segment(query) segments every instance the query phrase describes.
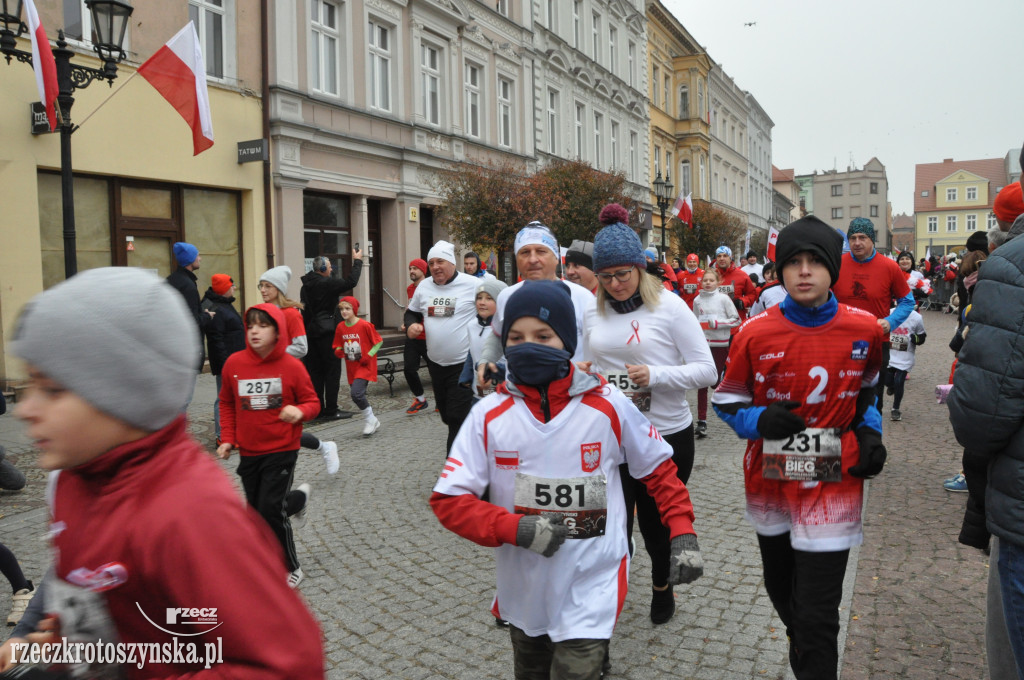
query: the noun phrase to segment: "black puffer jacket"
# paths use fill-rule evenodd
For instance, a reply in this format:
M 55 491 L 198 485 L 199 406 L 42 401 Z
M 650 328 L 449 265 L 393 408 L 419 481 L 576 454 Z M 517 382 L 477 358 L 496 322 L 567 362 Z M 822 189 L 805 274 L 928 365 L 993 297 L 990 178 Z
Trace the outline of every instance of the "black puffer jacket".
M 199 336 L 201 352 L 197 370 L 201 371 L 206 358 L 203 340 L 203 336 L 209 321 L 209 315 L 200 312 L 200 298 L 197 285 L 197 276 L 191 271 L 180 266 L 167 277 L 166 281 L 182 295 L 190 312 L 195 320 Z
M 223 365 L 230 355 L 245 348 L 245 324 L 239 313 L 232 304 L 236 298 L 218 295 L 209 287 L 200 305 L 204 315 L 208 309 L 214 313 L 206 328 L 206 334 L 211 371 L 213 375 L 220 375 Z
M 339 297 L 356 286 L 359 280 L 363 263 L 361 259 L 355 259 L 348 277 L 337 278 L 324 276 L 315 271 L 310 271 L 301 277 L 302 287 L 300 293 L 300 301 L 304 304 L 303 315 L 307 336 L 311 338 L 333 336 L 335 327 L 340 320 L 336 312 Z
M 948 403 L 952 425 L 958 441 L 965 446 L 965 470 L 969 488 L 976 489 L 981 469 L 987 471 L 987 480 L 981 506 L 989 531 L 1003 540 L 1024 546 L 1024 238 L 1014 238 L 993 252 L 981 269 L 966 322 L 969 330 L 961 350 Z

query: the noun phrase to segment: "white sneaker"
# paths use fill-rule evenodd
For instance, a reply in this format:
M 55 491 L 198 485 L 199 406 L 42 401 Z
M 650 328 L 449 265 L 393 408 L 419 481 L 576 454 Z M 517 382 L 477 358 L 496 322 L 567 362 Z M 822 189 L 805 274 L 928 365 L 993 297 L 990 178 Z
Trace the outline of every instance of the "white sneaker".
M 337 473 L 339 469 L 339 465 L 338 448 L 336 443 L 332 441 L 321 441 L 322 454 L 326 465 L 327 471 L 329 475 L 333 475 Z
M 35 589 L 24 588 L 16 592 L 12 598 L 12 607 L 7 619 L 7 625 L 12 626 L 17 625 L 25 612 L 29 602 L 35 594 Z
M 296 490 L 305 494 L 306 499 L 302 509 L 290 517 L 290 522 L 293 529 L 301 529 L 305 526 L 307 518 L 307 511 L 309 507 L 311 499 L 311 486 L 305 483 L 298 486 Z
M 301 583 L 304 577 L 304 574 L 301 568 L 298 568 L 294 571 L 290 572 L 287 578 L 287 582 L 289 586 L 294 589 Z
M 374 416 L 372 420 L 368 421 L 364 426 L 362 434 L 363 436 L 367 436 L 371 435 L 379 429 L 381 425 L 380 421 Z

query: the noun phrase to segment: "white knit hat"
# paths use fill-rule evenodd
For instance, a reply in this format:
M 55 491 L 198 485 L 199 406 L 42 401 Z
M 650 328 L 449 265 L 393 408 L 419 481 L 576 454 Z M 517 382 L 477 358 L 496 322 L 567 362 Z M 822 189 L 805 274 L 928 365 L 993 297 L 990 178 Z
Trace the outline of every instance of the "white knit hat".
M 163 279 L 150 272 L 132 267 L 108 267 L 84 271 L 36 296 L 26 306 L 20 318 L 11 347 L 13 353 L 102 412 L 148 432 L 161 429 L 183 412 L 194 388 L 200 351 L 198 327 L 182 296 Z
M 444 240 L 440 240 L 428 251 L 428 264 L 431 259 L 439 258 L 450 262 L 456 265 L 455 253 L 455 249 L 453 244 Z
M 292 272 L 289 266 L 282 265 L 269 269 L 260 276 L 260 281 L 265 281 L 275 286 L 282 294 L 286 295 Z

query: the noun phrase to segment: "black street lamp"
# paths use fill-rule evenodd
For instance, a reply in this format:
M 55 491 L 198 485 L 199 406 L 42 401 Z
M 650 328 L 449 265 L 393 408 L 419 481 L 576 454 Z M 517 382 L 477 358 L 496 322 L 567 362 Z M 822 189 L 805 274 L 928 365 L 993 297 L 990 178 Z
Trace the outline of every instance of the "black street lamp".
M 671 201 L 674 188 L 670 180 L 667 170 L 664 181 L 659 170 L 656 178 L 654 182 L 654 188 L 657 199 L 657 204 L 660 210 L 661 218 L 661 229 L 662 257 L 663 261 L 667 262 L 667 249 L 668 243 L 666 239 L 666 211 Z
M 65 277 L 69 278 L 77 273 L 76 238 L 71 150 L 71 134 L 77 129 L 71 122 L 70 113 L 76 89 L 83 89 L 96 80 L 106 80 L 111 87 L 117 76 L 117 66 L 126 56 L 122 47 L 129 18 L 134 8 L 124 0 L 84 0 L 92 15 L 94 49 L 103 63 L 102 70 L 69 63 L 75 52 L 67 48 L 63 30 L 58 32 L 57 48 L 53 50 L 56 67 L 58 90 L 57 103 L 61 145 L 61 174 Z M 16 48 L 17 38 L 28 29 L 21 20 L 22 0 L 0 0 L 0 51 L 9 65 L 12 57 L 23 63 L 32 64 L 32 54 Z

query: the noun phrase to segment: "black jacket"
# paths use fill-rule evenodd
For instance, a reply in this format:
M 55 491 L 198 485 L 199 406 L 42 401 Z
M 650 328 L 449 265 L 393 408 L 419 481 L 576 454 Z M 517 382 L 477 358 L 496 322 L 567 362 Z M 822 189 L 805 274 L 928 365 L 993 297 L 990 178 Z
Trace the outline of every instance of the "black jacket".
M 200 298 L 197 285 L 197 276 L 191 271 L 180 266 L 166 278 L 167 282 L 183 296 L 187 306 L 195 321 L 199 337 L 201 350 L 199 364 L 196 370 L 201 371 L 205 360 L 205 352 L 203 348 L 203 336 L 210 317 L 206 313 L 201 313 L 200 304 Z
M 206 327 L 206 331 L 209 359 L 212 374 L 219 375 L 226 360 L 230 355 L 245 348 L 245 339 L 246 331 L 243 319 L 232 304 L 236 298 L 216 295 L 210 287 L 206 292 L 200 306 L 204 314 L 208 309 L 215 314 Z
M 339 297 L 357 285 L 362 270 L 362 259 L 355 259 L 348 277 L 337 278 L 324 276 L 315 271 L 310 271 L 301 277 L 302 285 L 300 292 L 300 301 L 304 304 L 303 315 L 307 335 L 311 338 L 333 336 L 336 325 L 341 320 L 336 311 Z

